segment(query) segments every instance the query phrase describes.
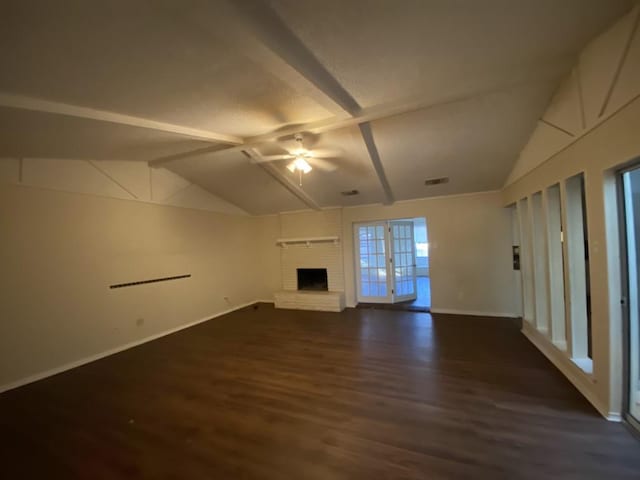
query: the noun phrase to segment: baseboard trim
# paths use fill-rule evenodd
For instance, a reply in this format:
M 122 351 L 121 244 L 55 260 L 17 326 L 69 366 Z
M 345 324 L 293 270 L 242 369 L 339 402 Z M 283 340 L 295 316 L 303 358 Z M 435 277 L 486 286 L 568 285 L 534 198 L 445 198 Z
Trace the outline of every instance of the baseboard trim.
M 0 386 L 0 393 L 8 391 L 64 372 L 126 350 L 177 332 L 247 307 L 253 305 L 260 301 L 253 301 L 233 307 L 215 314 L 150 336 L 102 352 L 97 354 L 82 358 L 82 359 L 64 364 L 58 367 L 34 374 L 22 379 Z
M 611 412 L 605 416 L 606 420 L 610 421 L 611 422 L 622 422 L 623 420 L 622 415 L 618 413 L 613 413 Z
M 495 317 L 510 318 L 516 318 L 519 316 L 512 313 L 498 312 L 487 312 L 472 310 L 465 310 L 442 308 L 430 308 L 431 313 L 450 314 L 458 315 L 477 316 Z
M 595 381 L 594 377 L 586 373 L 582 370 L 561 350 L 538 332 L 527 322 L 523 322 L 522 333 L 576 388 L 593 406 L 603 417 L 609 421 L 617 422 L 621 421 L 621 417 L 619 413 L 613 412 L 609 412 L 598 398 L 593 388 Z

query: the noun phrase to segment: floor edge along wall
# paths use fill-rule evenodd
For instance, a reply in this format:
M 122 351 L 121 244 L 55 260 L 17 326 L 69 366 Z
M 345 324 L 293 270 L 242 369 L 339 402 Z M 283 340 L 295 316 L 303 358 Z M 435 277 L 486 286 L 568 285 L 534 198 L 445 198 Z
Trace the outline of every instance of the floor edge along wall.
M 118 353 L 180 331 L 219 317 L 264 301 L 258 300 L 254 300 L 192 322 L 131 342 L 125 344 L 88 357 L 85 357 L 76 361 L 70 362 L 54 368 L 31 375 L 27 377 L 4 385 L 0 385 L 0 393 L 8 391 L 64 372 Z

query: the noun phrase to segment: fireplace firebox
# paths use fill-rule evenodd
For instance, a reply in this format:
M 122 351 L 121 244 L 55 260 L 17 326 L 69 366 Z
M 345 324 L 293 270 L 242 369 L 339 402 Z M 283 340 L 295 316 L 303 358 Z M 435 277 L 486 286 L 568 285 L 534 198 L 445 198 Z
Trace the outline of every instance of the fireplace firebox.
M 328 282 L 327 269 L 321 268 L 297 268 L 297 280 L 298 290 L 311 291 L 328 291 Z

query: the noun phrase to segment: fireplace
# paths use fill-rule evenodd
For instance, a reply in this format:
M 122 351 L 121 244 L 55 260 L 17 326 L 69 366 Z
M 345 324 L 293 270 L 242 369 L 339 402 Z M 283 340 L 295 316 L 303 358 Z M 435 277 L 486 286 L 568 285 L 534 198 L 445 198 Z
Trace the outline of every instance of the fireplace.
M 321 268 L 297 268 L 297 282 L 298 290 L 313 291 L 328 291 L 328 284 L 327 269 Z

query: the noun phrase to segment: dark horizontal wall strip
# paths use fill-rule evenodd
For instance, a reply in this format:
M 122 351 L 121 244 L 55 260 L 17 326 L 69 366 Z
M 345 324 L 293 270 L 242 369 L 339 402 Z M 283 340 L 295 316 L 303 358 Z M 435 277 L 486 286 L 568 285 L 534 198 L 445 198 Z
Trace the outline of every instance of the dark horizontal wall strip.
M 182 275 L 167 277 L 152 279 L 133 282 L 118 284 L 110 285 L 109 289 L 114 289 L 119 288 L 128 287 L 145 284 L 161 282 L 182 279 L 191 277 L 191 274 Z

